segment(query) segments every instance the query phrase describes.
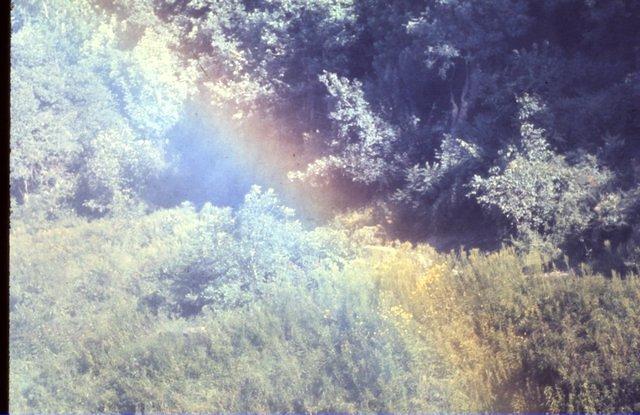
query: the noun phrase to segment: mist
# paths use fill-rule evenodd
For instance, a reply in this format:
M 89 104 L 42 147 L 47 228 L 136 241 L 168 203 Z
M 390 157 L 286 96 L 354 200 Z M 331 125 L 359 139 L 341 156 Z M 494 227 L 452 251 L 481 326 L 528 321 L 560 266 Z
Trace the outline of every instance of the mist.
M 239 205 L 252 184 L 265 185 L 248 161 L 242 159 L 241 155 L 230 146 L 230 138 L 219 129 L 215 127 L 202 111 L 189 109 L 184 112 L 181 120 L 166 133 L 167 140 L 166 153 L 168 164 L 167 169 L 159 176 L 151 180 L 145 196 L 148 202 L 158 207 L 165 208 L 176 206 L 184 202 L 190 202 L 198 207 L 207 202 L 217 205 L 235 207 Z

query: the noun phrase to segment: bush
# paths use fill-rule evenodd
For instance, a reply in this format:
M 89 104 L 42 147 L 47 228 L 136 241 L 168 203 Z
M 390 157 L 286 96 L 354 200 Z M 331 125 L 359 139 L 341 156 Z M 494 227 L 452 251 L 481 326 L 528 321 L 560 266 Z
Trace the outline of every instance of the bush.
M 624 279 L 617 277 L 609 279 L 594 275 L 579 277 L 545 269 L 546 260 L 534 252 L 523 258 L 510 248 L 493 254 L 481 254 L 476 251 L 466 254 L 452 254 L 437 260 L 424 272 L 403 274 L 402 287 L 393 282 L 397 300 L 419 324 L 423 332 L 439 346 L 440 356 L 457 375 L 455 383 L 465 394 L 472 406 L 455 409 L 479 411 L 554 412 L 625 412 L 638 411 L 640 391 L 639 364 L 635 357 L 640 351 L 640 315 L 634 306 L 640 298 L 640 279 L 635 276 Z M 389 261 L 384 275 L 387 281 L 397 281 L 394 270 L 399 269 L 397 261 Z M 407 251 L 417 262 L 421 248 Z
M 11 232 L 11 348 L 10 389 L 12 413 L 109 412 L 254 412 L 457 412 L 501 411 L 600 412 L 639 410 L 640 315 L 635 306 L 640 299 L 640 279 L 635 276 L 606 278 L 585 272 L 582 277 L 552 270 L 548 257 L 533 251 L 523 256 L 511 248 L 488 254 L 473 252 L 443 255 L 428 246 L 394 242 L 384 243 L 379 227 L 367 226 L 367 212 L 342 216 L 329 227 L 307 230 L 282 207 L 273 193 L 254 188 L 238 212 L 207 206 L 197 211 L 189 205 L 140 217 L 95 220 L 74 219 L 32 229 L 15 220 Z
M 545 137 L 545 131 L 536 127 L 530 122 L 533 115 L 544 110 L 544 106 L 533 98 L 525 95 L 521 100 L 520 118 L 522 122 L 521 129 L 522 139 L 518 146 L 507 149 L 502 155 L 502 167 L 495 167 L 491 169 L 489 177 L 483 178 L 476 175 L 471 182 L 471 191 L 469 195 L 475 197 L 482 206 L 489 209 L 497 209 L 509 220 L 526 247 L 546 249 L 549 253 L 560 254 L 558 248 L 579 239 L 597 217 L 595 209 L 600 200 L 602 189 L 611 179 L 610 172 L 598 166 L 596 159 L 590 156 L 579 157 L 577 162 L 570 164 L 564 156 L 557 155 L 550 147 Z
M 423 380 L 428 361 L 412 347 L 418 343 L 401 315 L 386 312 L 373 282 L 359 265 L 349 266 L 364 242 L 373 240 L 365 231 L 324 228 L 307 231 L 278 202 L 273 193 L 255 188 L 237 213 L 207 205 L 197 212 L 190 204 L 138 218 L 104 219 L 91 222 L 49 223 L 49 228 L 28 230 L 17 220 L 12 228 L 11 287 L 11 412 L 131 412 L 143 409 L 156 412 L 255 411 L 269 412 L 368 411 L 379 412 L 442 411 L 449 395 L 433 376 Z

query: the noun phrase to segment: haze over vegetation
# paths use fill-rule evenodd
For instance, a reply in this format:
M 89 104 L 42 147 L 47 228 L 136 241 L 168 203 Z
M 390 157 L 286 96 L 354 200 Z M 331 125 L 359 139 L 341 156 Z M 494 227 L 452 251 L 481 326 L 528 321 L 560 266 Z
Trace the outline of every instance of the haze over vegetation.
M 10 397 L 11 413 L 415 412 L 640 412 L 640 67 L 640 2 L 629 0 L 216 0 L 21 0 L 12 2 L 11 74 Z

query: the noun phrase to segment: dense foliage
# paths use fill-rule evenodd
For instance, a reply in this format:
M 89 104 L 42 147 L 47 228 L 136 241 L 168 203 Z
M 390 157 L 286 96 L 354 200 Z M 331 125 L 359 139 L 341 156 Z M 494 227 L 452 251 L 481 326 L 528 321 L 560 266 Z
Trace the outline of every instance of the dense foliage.
M 10 394 L 12 413 L 397 412 L 640 412 L 640 184 L 640 23 L 640 3 L 632 0 L 393 0 L 110 0 L 17 0 L 12 3 L 11 75 Z M 228 208 L 207 204 L 209 186 Z M 231 189 L 249 178 L 269 186 Z M 235 163 L 243 157 L 257 165 L 250 171 Z M 283 206 L 293 200 L 305 216 Z
M 343 218 L 330 226 L 309 231 L 287 215 L 269 192 L 253 189 L 238 213 L 208 205 L 197 211 L 189 205 L 137 218 L 55 223 L 43 230 L 14 229 L 11 234 L 11 405 L 15 413 L 169 412 L 173 413 L 230 412 L 389 412 L 496 411 L 611 412 L 639 410 L 640 318 L 636 305 L 640 298 L 640 278 L 577 276 L 548 269 L 542 255 L 518 256 L 512 249 L 489 255 L 481 253 L 441 255 L 428 246 L 382 242 L 377 227 L 363 226 L 356 216 Z
M 418 353 L 427 346 L 411 349 L 417 340 L 402 337 L 403 327 L 393 314 L 388 315 L 371 279 L 346 267 L 365 243 L 376 240 L 373 231 L 360 230 L 358 236 L 333 228 L 304 231 L 299 222 L 291 220 L 270 193 L 255 188 L 237 214 L 207 205 L 197 212 L 190 206 L 155 213 L 142 219 L 106 219 L 89 223 L 57 224 L 43 231 L 14 230 L 12 237 L 12 405 L 16 412 L 119 412 L 144 408 L 154 412 L 252 411 L 291 412 L 334 410 L 408 411 L 414 408 L 440 410 L 447 398 L 446 383 L 424 374 L 446 372 L 437 362 L 429 365 Z
M 287 165 L 289 179 L 347 194 L 341 207 L 373 205 L 398 236 L 436 241 L 444 236 L 469 246 L 493 246 L 511 236 L 529 242 L 534 239 L 577 260 L 603 261 L 607 239 L 620 258 L 617 269 L 624 270 L 636 262 L 638 233 L 639 122 L 638 53 L 640 6 L 635 1 L 533 1 L 529 0 L 390 2 L 364 1 L 222 1 L 119 0 L 105 4 L 78 1 L 71 8 L 58 1 L 33 2 L 17 1 L 13 16 L 12 94 L 14 98 L 12 132 L 16 140 L 12 179 L 16 199 L 59 201 L 66 200 L 97 214 L 127 204 L 161 166 L 162 138 L 179 119 L 184 103 L 191 99 L 233 119 L 234 126 L 276 123 L 275 131 L 259 130 L 267 144 L 287 142 L 297 150 L 297 163 Z M 104 142 L 121 143 L 106 151 Z
M 291 178 L 361 196 L 351 202 L 375 206 L 401 236 L 418 238 L 459 235 L 457 242 L 469 245 L 489 245 L 510 236 L 525 240 L 538 239 L 579 260 L 600 260 L 606 239 L 620 252 L 619 270 L 632 265 L 638 255 L 626 245 L 636 245 L 639 231 L 636 212 L 626 206 L 637 206 L 640 119 L 638 115 L 640 55 L 635 46 L 640 39 L 640 5 L 633 1 L 550 0 L 438 1 L 251 1 L 199 2 L 152 0 L 157 14 L 179 34 L 182 55 L 203 69 L 203 92 L 208 99 L 241 115 L 242 120 L 275 118 L 283 125 L 273 139 L 299 143 L 311 163 L 289 174 Z M 555 223 L 570 210 L 568 223 Z

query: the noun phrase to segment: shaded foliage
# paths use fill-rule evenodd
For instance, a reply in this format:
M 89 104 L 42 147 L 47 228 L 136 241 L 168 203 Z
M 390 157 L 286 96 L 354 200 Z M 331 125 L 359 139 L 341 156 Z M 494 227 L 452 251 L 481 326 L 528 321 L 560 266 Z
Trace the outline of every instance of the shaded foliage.
M 395 217 L 391 230 L 412 238 L 443 236 L 459 228 L 462 242 L 473 245 L 477 239 L 476 224 L 490 224 L 500 230 L 487 238 L 497 241 L 522 234 L 503 210 L 484 209 L 478 192 L 469 193 L 473 175 L 485 177 L 490 169 L 501 168 L 507 152 L 521 141 L 519 112 L 533 96 L 543 109 L 528 122 L 545 131 L 551 155 L 530 168 L 540 172 L 558 170 L 554 160 L 566 159 L 569 166 L 577 165 L 588 155 L 595 157 L 600 170 L 609 168 L 613 175 L 607 192 L 619 195 L 638 186 L 636 137 L 639 131 L 637 97 L 638 50 L 630 46 L 638 42 L 640 10 L 635 2 L 501 0 L 477 2 L 460 0 L 415 2 L 335 1 L 310 2 L 224 2 L 214 14 L 210 3 L 158 2 L 156 6 L 161 16 L 182 34 L 185 55 L 203 65 L 203 78 L 212 100 L 245 116 L 275 117 L 287 125 L 276 137 L 305 146 L 310 163 L 307 168 L 290 176 L 317 186 L 332 186 L 350 194 L 364 185 L 371 206 L 378 206 Z M 556 239 L 569 241 L 561 247 L 569 256 L 598 258 L 603 243 L 559 225 Z M 454 169 L 450 166 L 434 167 L 446 153 L 451 139 L 461 140 L 478 150 L 475 161 Z M 530 211 L 534 221 L 548 221 L 549 211 Z M 571 198 L 569 187 L 555 189 L 555 198 Z M 590 208 L 576 199 L 575 209 L 581 212 Z M 517 191 L 503 189 L 507 198 L 517 198 Z M 564 170 L 569 176 L 584 173 L 577 168 Z M 473 229 L 465 242 L 464 228 Z M 580 180 L 566 176 L 565 183 Z M 554 211 L 556 218 L 564 215 L 561 210 Z M 620 231 L 620 240 L 630 240 Z M 546 238 L 545 231 L 535 237 Z

